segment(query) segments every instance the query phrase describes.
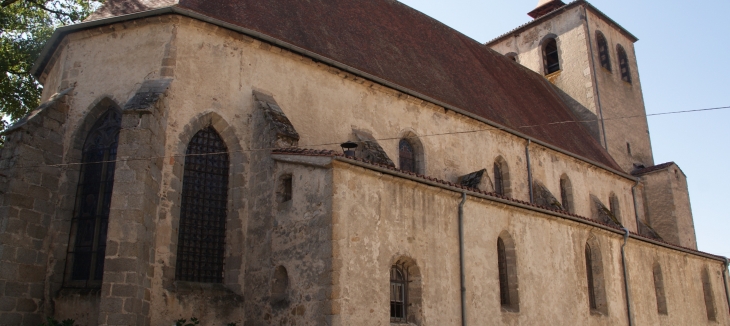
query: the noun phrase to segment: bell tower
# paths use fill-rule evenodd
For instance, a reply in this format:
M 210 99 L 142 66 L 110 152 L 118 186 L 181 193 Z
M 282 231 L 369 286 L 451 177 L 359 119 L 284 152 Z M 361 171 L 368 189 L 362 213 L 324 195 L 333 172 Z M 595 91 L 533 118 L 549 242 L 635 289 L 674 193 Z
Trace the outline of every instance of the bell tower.
M 650 166 L 654 165 L 634 45 L 638 38 L 586 1 L 579 0 L 566 4 L 560 0 L 540 0 L 535 8 L 528 13 L 532 21 L 485 44 L 490 48 L 511 58 L 520 64 L 544 76 L 555 85 L 566 103 L 594 136 L 627 173 L 641 166 Z

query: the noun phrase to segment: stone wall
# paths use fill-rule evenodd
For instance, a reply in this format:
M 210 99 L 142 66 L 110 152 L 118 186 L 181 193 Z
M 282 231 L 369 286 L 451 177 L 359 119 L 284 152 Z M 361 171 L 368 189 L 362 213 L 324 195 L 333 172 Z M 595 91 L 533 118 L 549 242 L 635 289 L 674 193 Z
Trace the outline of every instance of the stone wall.
M 686 177 L 676 164 L 671 164 L 666 168 L 641 175 L 641 182 L 644 188 L 644 199 L 646 203 L 647 224 L 652 228 L 667 242 L 690 248 L 697 248 L 696 238 L 688 190 Z

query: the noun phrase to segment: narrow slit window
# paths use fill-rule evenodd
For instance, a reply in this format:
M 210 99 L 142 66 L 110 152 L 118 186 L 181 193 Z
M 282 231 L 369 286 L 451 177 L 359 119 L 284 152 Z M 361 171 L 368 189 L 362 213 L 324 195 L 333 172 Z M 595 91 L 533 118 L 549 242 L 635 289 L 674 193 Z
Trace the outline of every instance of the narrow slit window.
M 666 298 L 662 272 L 661 267 L 658 263 L 655 263 L 653 269 L 653 276 L 655 288 L 655 293 L 657 305 L 657 309 L 658 313 L 664 315 L 668 315 L 667 303 Z
M 292 200 L 293 192 L 293 180 L 291 174 L 286 174 L 281 177 L 280 180 L 277 192 L 277 199 L 279 203 L 284 203 Z
M 716 321 L 716 310 L 713 289 L 712 291 L 712 286 L 709 273 L 706 268 L 702 270 L 702 281 L 703 291 L 706 308 L 707 317 L 709 321 Z
M 627 54 L 623 47 L 621 45 L 617 45 L 617 55 L 619 63 L 619 67 L 621 74 L 621 79 L 626 82 L 631 84 L 632 82 L 630 67 Z
M 228 196 L 229 158 L 226 146 L 218 134 L 211 126 L 196 133 L 188 145 L 185 161 L 178 241 L 176 269 L 176 279 L 182 281 L 209 283 L 223 283 L 226 223 Z
M 559 71 L 560 69 L 559 57 L 557 43 L 555 39 L 551 38 L 546 41 L 543 47 L 543 54 L 545 70 L 546 75 Z
M 499 163 L 495 162 L 493 167 L 494 179 L 494 187 L 495 193 L 499 194 L 500 195 L 504 195 L 504 181 L 503 176 L 502 169 Z
M 407 276 L 403 269 L 399 266 L 395 265 L 391 267 L 390 276 L 390 314 L 391 322 L 406 322 L 407 296 Z
M 591 310 L 598 310 L 596 299 L 595 283 L 594 281 L 593 260 L 591 248 L 587 243 L 585 249 L 586 272 L 587 276 L 588 292 L 589 306 Z
M 561 204 L 564 210 L 570 212 L 574 211 L 573 210 L 572 187 L 572 185 L 566 174 L 560 180 Z
M 608 44 L 603 34 L 599 30 L 596 33 L 596 41 L 599 55 L 599 59 L 601 66 L 610 72 L 612 71 L 610 57 L 610 53 Z
M 88 135 L 83 147 L 81 168 L 77 190 L 76 203 L 73 216 L 67 263 L 67 273 L 66 280 L 71 287 L 101 287 L 104 266 L 106 239 L 114 179 L 115 165 L 119 133 L 121 126 L 121 113 L 112 109 L 97 120 Z
M 500 291 L 500 297 L 501 305 L 509 307 L 511 304 L 509 289 L 509 281 L 507 265 L 507 259 L 505 250 L 505 246 L 502 238 L 498 238 L 497 246 L 498 248 L 498 267 L 499 271 Z

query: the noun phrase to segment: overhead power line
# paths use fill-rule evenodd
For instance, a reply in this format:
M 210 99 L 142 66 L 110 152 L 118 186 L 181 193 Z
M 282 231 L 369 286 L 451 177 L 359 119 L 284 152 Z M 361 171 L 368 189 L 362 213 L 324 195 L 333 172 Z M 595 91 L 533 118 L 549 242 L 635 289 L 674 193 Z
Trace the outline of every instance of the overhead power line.
M 84 164 L 92 164 L 118 162 L 126 162 L 159 159 L 166 159 L 183 158 L 189 156 L 214 155 L 238 153 L 279 149 L 273 147 L 271 148 L 245 149 L 241 150 L 211 153 L 197 154 L 185 154 L 138 158 L 126 158 L 109 161 L 102 161 L 82 163 L 82 162 L 43 165 L 23 166 L 16 166 L 12 168 L 28 169 L 46 167 L 60 167 L 76 166 Z M 719 110 L 730 109 L 730 105 L 724 107 L 720 107 L 701 109 L 654 113 L 650 114 L 608 118 L 603 120 L 614 120 L 665 115 L 688 113 Z M 421 138 L 463 134 L 483 132 L 489 132 L 497 130 L 504 131 L 504 129 L 495 127 L 487 128 L 430 134 L 414 136 L 411 138 Z M 590 120 L 573 120 L 553 122 L 535 125 L 526 125 L 515 128 L 530 128 L 560 124 L 598 121 L 598 119 L 592 119 Z M 307 148 L 331 146 L 337 146 L 341 143 L 335 143 L 306 144 L 298 146 L 302 148 Z M 376 141 L 381 141 L 398 140 L 411 137 L 387 137 L 363 141 L 358 141 L 361 143 Z

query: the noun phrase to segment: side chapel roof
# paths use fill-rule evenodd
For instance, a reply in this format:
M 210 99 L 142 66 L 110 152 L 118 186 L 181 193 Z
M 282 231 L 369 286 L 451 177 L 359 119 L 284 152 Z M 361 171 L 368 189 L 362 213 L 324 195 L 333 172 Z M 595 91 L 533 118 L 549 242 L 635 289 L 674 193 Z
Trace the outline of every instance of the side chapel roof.
M 619 172 L 625 173 L 603 148 L 581 125 L 545 78 L 515 63 L 484 45 L 424 14 L 395 0 L 310 0 L 306 1 L 274 0 L 107 0 L 104 6 L 86 20 L 96 20 L 164 7 L 172 7 L 204 16 L 259 33 L 340 63 L 450 106 L 484 118 L 495 123 Z

